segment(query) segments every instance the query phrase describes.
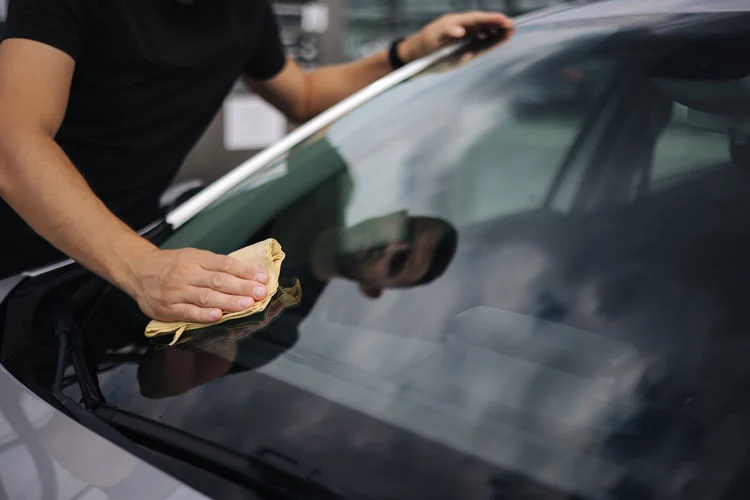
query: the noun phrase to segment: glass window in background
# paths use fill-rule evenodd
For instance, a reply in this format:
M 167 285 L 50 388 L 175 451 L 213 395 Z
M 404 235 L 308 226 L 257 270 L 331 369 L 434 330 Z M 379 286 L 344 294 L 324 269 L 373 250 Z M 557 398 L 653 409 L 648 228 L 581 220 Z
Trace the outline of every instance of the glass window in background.
M 536 10 L 566 3 L 582 3 L 595 0 L 377 0 L 347 0 L 347 18 L 348 28 L 344 41 L 344 51 L 347 59 L 352 60 L 369 55 L 388 46 L 395 37 L 407 35 L 416 31 L 426 24 L 445 13 L 473 10 L 499 11 L 511 16 L 515 16 Z
M 7 14 L 7 0 L 0 0 L 0 40 L 4 36 L 5 21 Z
M 707 170 L 730 164 L 732 160 L 730 152 L 728 132 L 722 124 L 706 120 L 705 116 L 678 103 L 673 103 L 670 120 L 660 138 L 655 152 L 653 170 L 651 176 L 652 189 L 656 189 Z

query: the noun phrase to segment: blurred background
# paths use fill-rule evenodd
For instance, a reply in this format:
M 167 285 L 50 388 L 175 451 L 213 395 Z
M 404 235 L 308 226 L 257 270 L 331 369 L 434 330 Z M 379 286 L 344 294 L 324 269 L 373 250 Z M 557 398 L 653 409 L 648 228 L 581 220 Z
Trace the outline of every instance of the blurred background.
M 286 0 L 273 2 L 287 53 L 295 58 L 306 68 L 349 61 L 366 56 L 388 47 L 394 38 L 412 33 L 440 15 L 448 12 L 475 9 L 499 11 L 514 16 L 561 4 L 586 3 L 595 0 Z M 247 92 L 238 82 L 222 109 L 187 159 L 177 179 L 178 183 L 193 182 L 209 183 L 283 137 L 292 127 L 279 113 L 255 96 Z M 0 38 L 2 35 L 8 0 L 0 0 Z

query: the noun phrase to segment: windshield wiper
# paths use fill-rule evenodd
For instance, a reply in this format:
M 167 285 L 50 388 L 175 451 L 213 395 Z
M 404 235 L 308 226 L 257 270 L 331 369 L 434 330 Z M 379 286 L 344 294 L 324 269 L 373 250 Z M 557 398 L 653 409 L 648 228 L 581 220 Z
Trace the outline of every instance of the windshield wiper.
M 53 395 L 70 412 L 81 421 L 87 421 L 90 427 L 101 429 L 103 423 L 139 444 L 180 461 L 200 468 L 217 476 L 249 488 L 268 498 L 325 500 L 344 499 L 344 496 L 321 482 L 319 470 L 307 468 L 292 458 L 268 448 L 261 448 L 252 455 L 248 456 L 158 422 L 125 411 L 107 404 L 85 354 L 84 337 L 68 308 L 55 317 L 54 330 L 60 341 Z M 72 362 L 75 374 L 81 392 L 83 407 L 62 392 L 66 361 L 69 357 Z
M 160 423 L 105 404 L 95 409 L 94 414 L 124 434 L 147 447 L 171 456 L 237 483 L 245 485 L 272 498 L 307 499 L 317 500 L 342 499 L 345 497 L 322 483 L 319 470 L 306 468 L 292 459 L 267 448 L 262 448 L 251 456 L 241 454 L 214 443 Z
M 53 329 L 60 342 L 53 394 L 59 398 L 62 394 L 64 369 L 66 356 L 70 356 L 81 392 L 84 405 L 88 410 L 92 410 L 104 403 L 104 397 L 95 379 L 91 374 L 84 352 L 83 339 L 74 319 L 68 314 L 60 313 L 54 319 Z

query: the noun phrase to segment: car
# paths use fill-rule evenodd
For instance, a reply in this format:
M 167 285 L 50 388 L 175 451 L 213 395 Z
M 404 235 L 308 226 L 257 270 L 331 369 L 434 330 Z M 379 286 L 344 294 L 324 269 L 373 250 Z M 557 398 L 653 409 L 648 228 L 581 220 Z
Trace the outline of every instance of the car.
M 273 237 L 285 252 L 278 292 L 267 312 L 175 338 L 144 336 L 148 320 L 129 297 L 70 261 L 0 279 L 0 487 L 8 498 L 231 498 L 736 500 L 745 499 L 750 488 L 750 409 L 743 397 L 750 381 L 748 304 L 750 300 L 750 62 L 750 6 L 739 0 L 607 0 L 595 4 L 557 9 L 519 18 L 515 36 L 497 47 L 493 39 L 455 44 L 390 75 L 323 114 L 174 207 L 141 233 L 165 249 L 200 248 L 224 254 Z M 578 73 L 560 68 L 579 68 L 586 76 L 586 90 L 573 99 L 559 99 L 558 87 Z M 538 89 L 530 108 L 527 89 Z

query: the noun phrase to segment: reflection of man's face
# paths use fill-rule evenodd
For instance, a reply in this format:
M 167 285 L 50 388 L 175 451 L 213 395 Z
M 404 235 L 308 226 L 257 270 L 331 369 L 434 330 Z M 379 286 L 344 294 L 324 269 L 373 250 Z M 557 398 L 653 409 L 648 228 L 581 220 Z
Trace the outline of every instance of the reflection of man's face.
M 425 276 L 430 269 L 435 251 L 441 236 L 443 229 L 440 223 L 427 219 L 413 218 L 409 220 L 407 234 L 398 241 L 393 241 L 371 247 L 364 247 L 357 251 L 348 253 L 337 258 L 337 268 L 344 277 L 359 282 L 363 291 L 371 297 L 378 297 L 384 288 L 401 288 L 413 285 Z M 378 220 L 364 222 L 355 229 L 358 231 L 370 229 L 377 231 Z

